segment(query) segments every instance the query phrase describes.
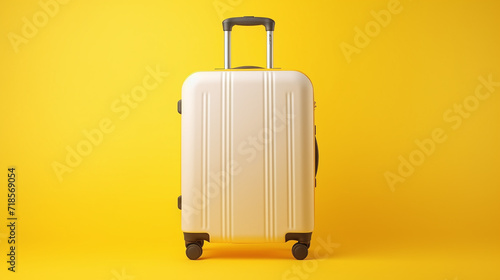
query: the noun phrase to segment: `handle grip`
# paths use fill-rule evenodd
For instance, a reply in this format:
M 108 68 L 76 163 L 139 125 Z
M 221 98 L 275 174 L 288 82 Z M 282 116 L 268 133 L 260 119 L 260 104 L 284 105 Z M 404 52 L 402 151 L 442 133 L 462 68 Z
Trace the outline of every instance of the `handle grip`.
M 275 21 L 269 18 L 261 17 L 247 16 L 243 16 L 245 17 L 236 17 L 225 19 L 223 22 L 223 30 L 226 31 L 232 31 L 233 26 L 237 25 L 246 26 L 252 26 L 261 25 L 265 26 L 267 32 L 268 31 L 274 31 L 275 25 Z

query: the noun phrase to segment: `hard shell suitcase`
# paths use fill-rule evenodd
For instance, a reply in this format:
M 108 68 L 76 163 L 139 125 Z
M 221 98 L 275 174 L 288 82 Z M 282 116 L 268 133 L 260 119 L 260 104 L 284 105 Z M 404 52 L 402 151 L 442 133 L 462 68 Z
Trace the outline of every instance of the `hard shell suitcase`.
M 181 195 L 178 199 L 178 206 L 182 211 L 182 225 L 188 258 L 195 259 L 201 257 L 203 242 L 252 243 L 298 241 L 291 250 L 295 258 L 304 259 L 307 255 L 314 223 L 315 162 L 317 167 L 317 148 L 315 138 L 313 87 L 308 77 L 300 72 L 273 69 L 273 42 L 274 20 L 267 18 L 242 17 L 223 20 L 225 39 L 225 69 L 208 72 L 197 72 L 188 77 L 182 86 L 182 97 L 177 106 L 182 116 L 181 177 Z M 255 67 L 230 68 L 230 34 L 234 25 L 264 25 L 267 32 L 267 69 Z

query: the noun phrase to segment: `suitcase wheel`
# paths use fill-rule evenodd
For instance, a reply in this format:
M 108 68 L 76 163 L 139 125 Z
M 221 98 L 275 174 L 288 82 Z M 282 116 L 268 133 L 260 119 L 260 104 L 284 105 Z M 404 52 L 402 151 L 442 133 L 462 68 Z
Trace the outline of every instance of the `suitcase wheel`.
M 202 246 L 200 246 L 200 243 L 196 242 L 198 243 L 191 243 L 187 245 L 186 250 L 186 256 L 191 260 L 195 260 L 199 258 L 202 254 L 203 250 L 202 251 Z
M 292 248 L 292 253 L 294 257 L 298 260 L 302 260 L 306 258 L 308 254 L 308 252 L 309 244 L 306 244 L 297 242 L 297 243 L 294 244 Z

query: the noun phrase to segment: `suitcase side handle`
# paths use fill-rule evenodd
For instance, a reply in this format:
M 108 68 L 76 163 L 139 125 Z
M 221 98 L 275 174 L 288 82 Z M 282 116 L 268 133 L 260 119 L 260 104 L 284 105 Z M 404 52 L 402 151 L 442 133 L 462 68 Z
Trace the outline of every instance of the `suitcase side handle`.
M 224 46 L 224 69 L 231 69 L 231 33 L 233 26 L 237 25 L 248 26 L 262 25 L 265 26 L 267 35 L 266 39 L 267 43 L 267 68 L 272 70 L 273 66 L 273 34 L 275 26 L 275 21 L 269 18 L 260 17 L 247 16 L 243 17 L 238 17 L 225 19 L 223 22 L 224 38 L 225 41 Z

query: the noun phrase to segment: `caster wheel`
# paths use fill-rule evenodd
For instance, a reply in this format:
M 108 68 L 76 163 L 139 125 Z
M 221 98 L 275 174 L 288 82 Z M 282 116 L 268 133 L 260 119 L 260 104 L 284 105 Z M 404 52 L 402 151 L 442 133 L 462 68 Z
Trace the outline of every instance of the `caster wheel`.
M 292 249 L 292 253 L 294 257 L 298 260 L 302 260 L 306 258 L 308 254 L 308 245 L 303 243 L 297 243 L 293 245 Z
M 192 244 L 188 244 L 186 248 L 186 255 L 189 259 L 194 260 L 198 259 L 202 254 L 202 250 L 201 246 L 197 243 L 190 243 Z

